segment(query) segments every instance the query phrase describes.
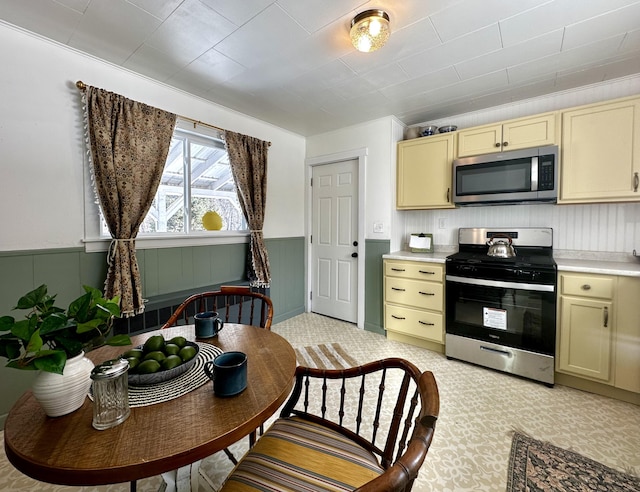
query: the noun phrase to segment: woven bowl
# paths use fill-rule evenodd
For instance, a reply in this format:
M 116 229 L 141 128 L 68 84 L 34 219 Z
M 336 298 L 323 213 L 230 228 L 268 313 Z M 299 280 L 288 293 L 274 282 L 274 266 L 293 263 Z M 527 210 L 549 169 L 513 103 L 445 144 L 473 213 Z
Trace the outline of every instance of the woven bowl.
M 157 384 L 165 382 L 175 378 L 181 375 L 190 369 L 195 363 L 199 353 L 200 349 L 197 343 L 193 342 L 187 342 L 186 345 L 195 347 L 196 351 L 196 355 L 191 359 L 174 368 L 167 370 L 163 370 L 149 374 L 128 374 L 128 380 L 129 384 L 135 386 L 143 386 Z M 142 345 L 137 347 L 138 348 L 144 347 Z

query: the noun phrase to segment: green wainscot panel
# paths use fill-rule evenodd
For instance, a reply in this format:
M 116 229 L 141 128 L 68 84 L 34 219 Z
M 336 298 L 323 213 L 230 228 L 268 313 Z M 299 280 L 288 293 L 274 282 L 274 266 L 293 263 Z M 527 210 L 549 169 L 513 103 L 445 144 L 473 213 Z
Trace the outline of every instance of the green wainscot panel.
M 269 293 L 274 305 L 274 323 L 279 322 L 304 312 L 305 306 L 305 241 L 304 237 L 292 238 L 265 239 L 270 263 L 272 281 Z
M 82 293 L 82 285 L 89 285 L 102 290 L 107 269 L 106 252 L 86 253 L 83 248 L 66 248 L 62 249 L 0 252 L 0 316 L 8 315 L 16 317 L 21 313 L 11 311 L 21 296 L 43 283 L 48 285 L 50 294 L 56 294 L 58 303 L 62 307 Z M 168 299 L 198 290 L 203 287 L 228 283 L 246 283 L 247 243 L 223 245 L 137 250 L 137 259 L 143 282 L 143 296 L 148 299 Z M 266 240 L 268 251 L 272 258 L 272 295 L 276 309 L 276 319 L 281 320 L 304 312 L 304 237 Z M 4 360 L 0 360 L 0 394 L 5 395 L 0 404 L 0 425 L 4 425 L 4 419 L 17 398 L 31 386 L 33 373 L 3 367 Z
M 383 260 L 382 255 L 386 254 L 390 252 L 390 240 L 376 240 L 366 239 L 365 270 L 365 330 L 370 331 L 384 335 L 384 305 L 383 300 L 384 296 L 383 287 Z

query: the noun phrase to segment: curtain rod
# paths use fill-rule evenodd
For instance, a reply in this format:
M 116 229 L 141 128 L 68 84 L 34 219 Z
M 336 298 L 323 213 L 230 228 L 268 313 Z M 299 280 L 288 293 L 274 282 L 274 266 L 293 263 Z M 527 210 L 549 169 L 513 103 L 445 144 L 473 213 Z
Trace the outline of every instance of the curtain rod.
M 223 128 L 203 122 L 199 120 L 196 120 L 192 118 L 180 115 L 176 115 L 181 119 L 189 121 L 193 123 L 195 129 L 197 125 L 205 126 L 223 132 L 227 131 Z M 79 90 L 83 92 L 86 90 L 87 86 L 82 80 L 78 80 L 75 85 Z M 268 146 L 271 146 L 271 142 L 268 142 Z

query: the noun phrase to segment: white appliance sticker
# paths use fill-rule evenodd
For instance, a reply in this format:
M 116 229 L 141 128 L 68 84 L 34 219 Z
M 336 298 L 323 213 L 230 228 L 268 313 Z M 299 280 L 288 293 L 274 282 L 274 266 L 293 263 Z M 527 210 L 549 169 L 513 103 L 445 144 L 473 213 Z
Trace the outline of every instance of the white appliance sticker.
M 502 309 L 483 307 L 483 323 L 485 327 L 493 328 L 497 329 L 506 330 L 507 328 L 507 311 Z

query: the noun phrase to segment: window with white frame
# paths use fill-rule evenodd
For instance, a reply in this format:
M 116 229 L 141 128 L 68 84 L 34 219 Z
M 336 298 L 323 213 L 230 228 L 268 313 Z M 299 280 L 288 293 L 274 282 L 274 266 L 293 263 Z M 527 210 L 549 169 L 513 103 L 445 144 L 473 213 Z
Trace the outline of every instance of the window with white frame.
M 146 237 L 198 235 L 208 230 L 231 231 L 244 231 L 248 229 L 237 195 L 235 182 L 231 170 L 228 155 L 223 141 L 209 135 L 176 127 L 172 138 L 161 181 L 150 209 L 139 230 L 138 238 Z M 103 236 L 110 236 L 103 218 L 101 231 Z

